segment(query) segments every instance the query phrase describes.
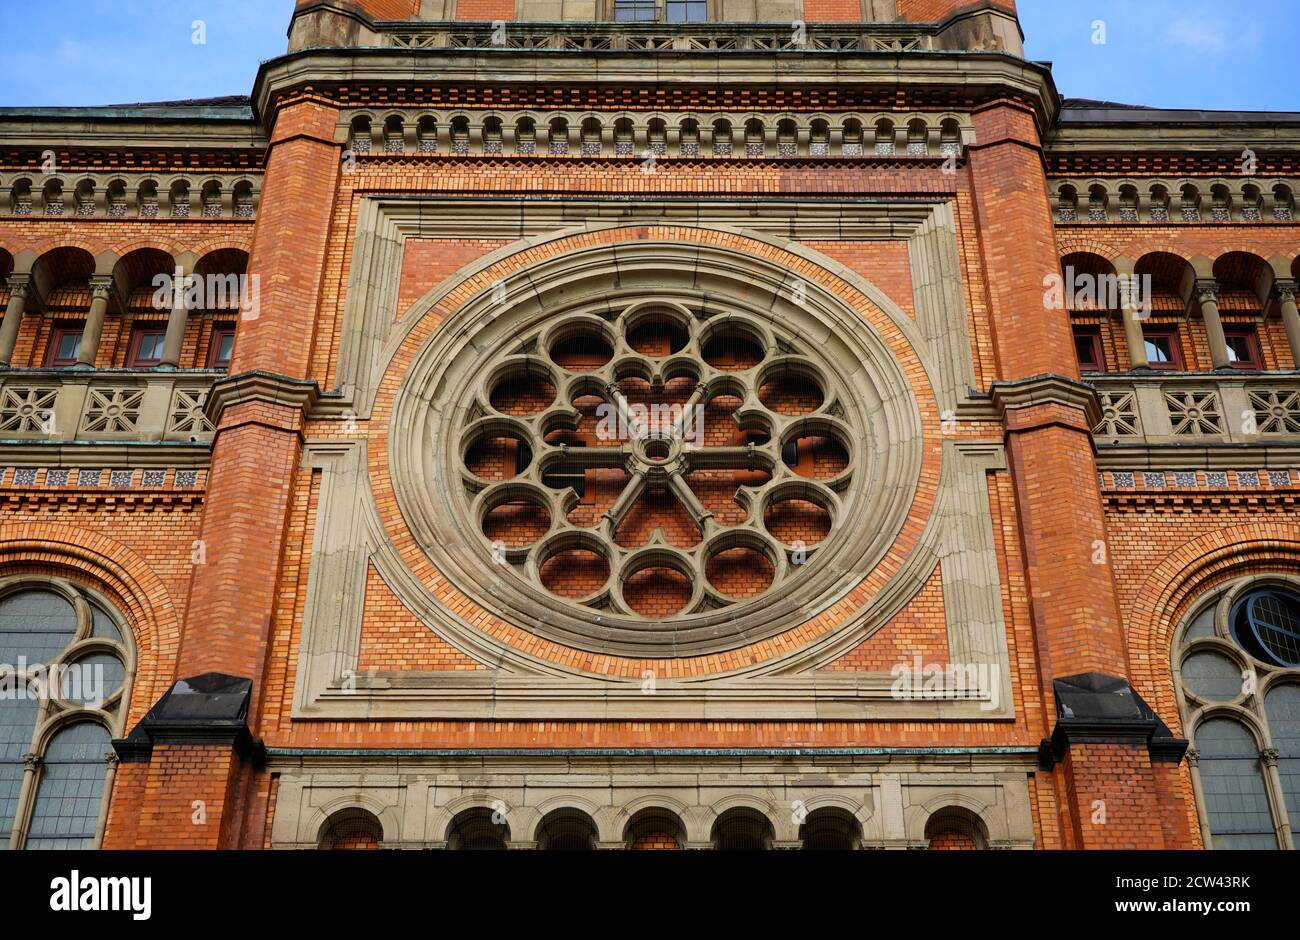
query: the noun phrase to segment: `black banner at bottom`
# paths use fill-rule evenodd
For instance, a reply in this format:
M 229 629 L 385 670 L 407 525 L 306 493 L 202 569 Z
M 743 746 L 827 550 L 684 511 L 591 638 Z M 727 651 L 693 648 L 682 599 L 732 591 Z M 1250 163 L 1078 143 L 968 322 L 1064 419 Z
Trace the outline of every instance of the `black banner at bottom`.
M 199 937 L 231 929 L 298 927 L 374 929 L 399 918 L 419 918 L 433 930 L 463 929 L 465 919 L 496 929 L 516 920 L 522 925 L 590 923 L 593 929 L 611 915 L 627 926 L 678 928 L 688 913 L 697 932 L 713 923 L 730 934 L 743 921 L 771 928 L 777 919 L 862 919 L 863 930 L 897 923 L 919 929 L 977 923 L 986 916 L 1011 917 L 1025 924 L 1084 926 L 1095 922 L 1197 917 L 1223 924 L 1290 909 L 1295 870 L 1290 853 L 854 852 L 850 853 L 592 852 L 382 852 L 142 853 L 0 853 L 0 898 L 9 924 L 111 924 L 128 933 L 191 928 Z

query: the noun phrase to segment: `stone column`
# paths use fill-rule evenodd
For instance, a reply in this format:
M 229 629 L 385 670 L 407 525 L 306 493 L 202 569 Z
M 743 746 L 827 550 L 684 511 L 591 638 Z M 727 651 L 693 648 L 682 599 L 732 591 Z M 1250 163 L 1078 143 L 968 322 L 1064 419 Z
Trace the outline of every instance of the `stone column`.
M 1298 286 L 1296 281 L 1278 281 L 1275 287 L 1291 354 L 1295 368 L 1300 369 L 1300 311 L 1298 311 L 1296 297 Z
M 0 368 L 6 368 L 10 366 L 23 314 L 25 303 L 31 284 L 30 279 L 25 276 L 15 276 L 10 279 L 10 296 L 0 328 Z
M 1122 290 L 1122 316 L 1131 369 L 1135 370 L 1149 368 L 1149 360 L 1146 353 L 1144 336 L 1141 323 L 1141 316 L 1132 285 L 1126 285 Z
M 112 288 L 112 280 L 108 277 L 96 277 L 91 280 L 92 302 L 85 322 L 76 369 L 95 369 L 96 358 L 100 345 L 104 323 Z
M 191 273 L 187 267 L 178 263 L 173 274 L 175 281 L 172 303 L 164 339 L 164 347 L 158 368 L 162 370 L 174 370 L 178 368 L 188 321 L 188 309 L 186 299 L 188 280 Z
M 1195 288 L 1201 314 L 1205 323 L 1211 355 L 1213 369 L 1225 369 L 1231 367 L 1227 344 L 1219 312 L 1217 300 L 1218 283 L 1211 281 L 1198 281 Z

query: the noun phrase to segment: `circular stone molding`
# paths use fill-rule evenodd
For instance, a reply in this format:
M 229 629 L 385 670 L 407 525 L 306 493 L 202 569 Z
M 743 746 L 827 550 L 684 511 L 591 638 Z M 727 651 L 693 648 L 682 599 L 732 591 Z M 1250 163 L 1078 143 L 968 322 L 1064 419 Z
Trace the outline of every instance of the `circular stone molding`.
M 860 314 L 825 289 L 755 257 L 690 243 L 639 242 L 581 250 L 542 261 L 513 283 L 476 297 L 443 323 L 416 356 L 394 402 L 390 455 L 399 508 L 424 552 L 466 596 L 542 637 L 588 651 L 637 656 L 691 656 L 749 645 L 813 619 L 869 574 L 898 536 L 919 481 L 922 439 L 919 411 L 897 356 Z

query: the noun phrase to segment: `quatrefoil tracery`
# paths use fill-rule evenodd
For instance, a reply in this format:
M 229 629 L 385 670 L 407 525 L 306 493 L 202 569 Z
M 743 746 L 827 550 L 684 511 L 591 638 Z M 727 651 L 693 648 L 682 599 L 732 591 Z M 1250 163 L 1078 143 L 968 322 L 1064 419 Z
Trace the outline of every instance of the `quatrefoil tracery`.
M 482 372 L 462 431 L 460 473 L 472 516 L 499 565 L 569 601 L 593 610 L 634 617 L 690 617 L 753 600 L 785 583 L 816 562 L 822 541 L 839 519 L 857 469 L 854 444 L 862 435 L 846 421 L 838 386 L 805 337 L 780 334 L 759 318 L 739 313 L 696 314 L 678 303 L 633 303 L 611 322 L 591 314 L 569 314 L 507 347 Z M 732 490 L 727 507 L 700 494 L 705 485 Z M 633 521 L 641 525 L 642 539 L 626 532 Z M 636 513 L 652 515 L 648 531 Z M 795 524 L 782 524 L 794 508 Z

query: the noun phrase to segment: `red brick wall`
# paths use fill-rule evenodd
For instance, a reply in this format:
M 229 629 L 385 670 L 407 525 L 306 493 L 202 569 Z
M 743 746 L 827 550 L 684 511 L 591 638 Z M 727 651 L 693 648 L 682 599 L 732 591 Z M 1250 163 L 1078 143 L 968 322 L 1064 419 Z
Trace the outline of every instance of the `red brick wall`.
M 179 850 L 214 849 L 225 847 L 228 830 L 236 815 L 225 810 L 239 766 L 229 745 L 176 744 L 155 746 L 150 763 L 121 764 L 114 788 L 104 843 L 104 849 Z
M 862 0 L 805 0 L 804 7 L 804 17 L 806 21 L 811 23 L 826 22 L 860 22 L 864 20 Z
M 983 5 L 977 0 L 897 0 L 899 19 L 911 22 L 940 22 L 952 14 L 972 6 Z M 1015 0 L 994 0 L 994 4 L 1014 13 L 1016 11 Z
M 341 0 L 342 5 L 352 7 L 375 20 L 401 20 L 417 18 L 421 4 L 419 0 Z M 297 7 L 301 8 L 317 1 L 315 0 L 297 0 Z
M 470 21 L 501 20 L 513 20 L 515 16 L 515 0 L 456 0 L 456 19 Z

